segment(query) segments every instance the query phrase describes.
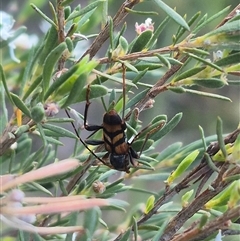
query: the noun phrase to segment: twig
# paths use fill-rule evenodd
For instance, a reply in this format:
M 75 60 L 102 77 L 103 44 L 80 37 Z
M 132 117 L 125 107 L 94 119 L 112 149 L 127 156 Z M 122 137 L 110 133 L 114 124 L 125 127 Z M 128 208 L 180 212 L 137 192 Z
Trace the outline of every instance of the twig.
M 62 5 L 60 4 L 64 1 L 62 0 L 58 0 L 57 3 L 57 11 L 58 29 L 57 28 L 58 36 L 58 40 L 59 44 L 65 41 L 65 34 L 64 30 L 65 26 L 65 22 L 64 9 Z M 61 57 L 58 62 L 58 71 L 61 71 L 64 67 L 66 58 L 65 60 L 64 56 L 61 56 Z
M 232 219 L 239 217 L 240 213 L 240 206 L 237 206 L 236 208 L 230 209 L 224 213 L 224 214 L 217 218 L 211 221 L 203 227 L 201 229 L 197 227 L 196 227 L 191 230 L 180 235 L 178 235 L 174 238 L 170 240 L 172 241 L 199 241 L 203 240 L 211 235 L 220 229 L 223 230 L 229 227 L 229 221 Z M 227 231 L 231 231 L 233 230 L 229 230 Z
M 164 232 L 163 239 L 159 239 L 162 241 L 170 240 L 188 219 L 203 207 L 205 203 L 212 199 L 215 196 L 222 191 L 232 183 L 230 182 L 223 182 L 223 175 L 225 179 L 227 175 L 228 176 L 232 176 L 240 173 L 240 167 L 235 167 L 228 171 L 227 171 L 230 164 L 226 163 L 222 163 L 219 167 L 221 168 L 219 173 L 215 180 L 211 185 L 213 188 L 213 190 L 208 189 L 203 192 L 193 200 L 191 204 L 187 207 L 182 209 L 171 221 Z M 181 191 L 188 187 L 194 179 L 199 180 L 199 177 L 204 177 L 203 173 L 207 173 L 210 169 L 204 161 L 204 157 L 201 163 L 195 168 L 179 183 L 171 189 L 166 191 L 163 196 L 158 199 L 155 203 L 153 208 L 148 213 L 143 215 L 137 223 L 138 227 L 148 220 L 155 214 L 156 214 L 159 208 L 170 200 L 177 194 Z M 225 144 L 234 143 L 237 137 L 240 133 L 240 129 L 237 129 L 225 137 L 224 140 Z M 215 155 L 219 150 L 219 145 L 215 142 L 210 144 L 207 150 L 208 154 Z M 125 233 L 121 233 L 114 241 L 120 240 Z
M 143 110 L 146 104 L 149 100 L 153 99 L 159 94 L 167 90 L 167 85 L 164 85 L 168 79 L 176 73 L 182 66 L 183 65 L 179 64 L 177 65 L 173 65 L 157 82 L 146 94 L 144 98 L 139 101 L 132 109 L 138 108 L 140 113 Z M 182 63 L 184 63 L 188 58 L 188 56 L 184 56 L 180 61 Z M 130 116 L 132 112 L 131 110 L 126 116 L 125 120 L 126 118 L 127 120 Z
M 77 62 L 80 62 L 83 57 L 89 54 L 91 60 L 94 57 L 99 50 L 103 44 L 109 37 L 110 33 L 109 34 L 110 28 L 108 22 L 105 26 L 95 39 L 89 48 Z M 134 6 L 140 2 L 140 0 L 126 0 L 122 5 L 116 14 L 113 19 L 113 27 L 115 27 L 119 25 L 125 18 L 128 14 L 128 13 L 126 10 L 126 8 L 132 9 Z
M 240 10 L 240 4 L 238 4 L 238 6 L 233 9 L 227 16 L 227 17 L 224 18 L 223 21 L 222 21 L 215 27 L 218 28 L 223 25 L 234 17 L 236 16 L 238 10 L 239 12 Z
M 171 51 L 177 51 L 178 49 L 178 47 L 170 46 L 172 47 L 167 46 L 167 47 L 160 48 L 158 49 L 150 50 L 146 52 L 136 52 L 128 54 L 124 56 L 118 57 L 117 61 L 118 60 L 126 60 L 130 61 L 139 59 L 140 58 L 155 56 L 157 54 L 169 53 Z M 109 57 L 103 57 L 105 58 L 101 58 L 98 60 L 100 64 L 104 64 L 113 62 L 114 60 L 107 58 Z

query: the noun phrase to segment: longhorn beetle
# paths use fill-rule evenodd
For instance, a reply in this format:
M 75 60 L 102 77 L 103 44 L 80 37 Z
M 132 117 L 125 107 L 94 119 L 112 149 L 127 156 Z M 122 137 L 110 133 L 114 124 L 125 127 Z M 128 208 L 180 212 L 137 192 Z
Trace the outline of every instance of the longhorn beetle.
M 130 168 L 130 163 L 135 167 L 134 159 L 139 159 L 143 149 L 146 143 L 149 136 L 155 129 L 150 131 L 146 136 L 143 144 L 139 153 L 139 154 L 131 147 L 132 143 L 138 138 L 142 131 L 146 130 L 150 126 L 148 126 L 138 133 L 130 142 L 126 140 L 125 129 L 126 131 L 126 124 L 124 119 L 125 99 L 125 74 L 126 68 L 123 63 L 123 105 L 122 118 L 117 114 L 116 110 L 112 109 L 104 114 L 103 121 L 102 125 L 88 125 L 87 120 L 88 110 L 91 103 L 89 100 L 90 90 L 90 85 L 88 86 L 86 94 L 86 101 L 84 115 L 84 128 L 88 131 L 94 131 L 89 137 L 96 132 L 102 128 L 103 134 L 103 140 L 85 140 L 84 142 L 78 134 L 79 139 L 86 148 L 100 161 L 104 164 L 110 167 L 119 171 L 124 171 L 128 173 Z M 87 145 L 101 145 L 103 143 L 107 152 L 102 159 L 97 156 Z M 108 160 L 109 158 L 110 165 L 103 160 Z M 161 125 L 157 129 L 163 126 Z M 76 133 L 76 129 L 74 128 Z

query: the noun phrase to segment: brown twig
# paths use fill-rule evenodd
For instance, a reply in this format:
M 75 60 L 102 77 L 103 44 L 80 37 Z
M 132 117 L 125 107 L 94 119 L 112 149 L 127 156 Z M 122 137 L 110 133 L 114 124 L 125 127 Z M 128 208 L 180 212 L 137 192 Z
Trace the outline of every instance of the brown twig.
M 229 222 L 232 219 L 239 217 L 240 213 L 240 206 L 237 206 L 237 207 L 227 210 L 224 214 L 217 218 L 211 221 L 203 227 L 201 228 L 196 227 L 173 238 L 171 241 L 199 241 L 203 240 L 211 235 L 220 229 L 223 230 L 228 228 L 229 226 Z
M 64 33 L 65 25 L 65 20 L 64 9 L 62 5 L 63 0 L 58 0 L 57 3 L 57 13 L 58 29 L 57 28 L 58 36 L 58 42 L 61 43 L 65 41 L 65 31 Z M 58 71 L 61 71 L 64 67 L 66 59 L 65 60 L 64 56 L 61 56 L 61 57 L 58 62 Z
M 234 17 L 236 16 L 238 10 L 239 12 L 240 10 L 240 4 L 239 4 L 227 15 L 228 16 L 224 18 L 223 21 L 222 21 L 215 27 L 218 28 L 223 25 Z
M 94 57 L 104 43 L 109 37 L 110 33 L 109 34 L 110 28 L 108 22 L 105 26 L 95 39 L 89 48 L 77 62 L 80 62 L 83 57 L 89 54 L 91 60 Z M 132 9 L 134 6 L 140 2 L 140 0 L 126 0 L 122 5 L 116 14 L 113 18 L 113 26 L 114 28 L 120 24 L 125 19 L 128 14 L 128 13 L 126 10 L 126 8 Z
M 155 56 L 157 54 L 169 53 L 171 51 L 176 51 L 178 50 L 178 46 L 174 47 L 170 46 L 172 47 L 167 46 L 167 47 L 160 48 L 158 49 L 150 50 L 146 52 L 136 52 L 128 54 L 124 56 L 118 57 L 119 58 L 116 60 L 120 60 L 125 61 L 123 60 L 131 61 L 136 60 L 140 58 Z M 103 57 L 105 58 L 101 58 L 98 60 L 100 64 L 104 64 L 113 62 L 113 60 L 108 58 L 109 57 Z
M 228 171 L 230 164 L 228 163 L 222 163 L 219 167 L 220 171 L 217 177 L 211 184 L 212 189 L 208 189 L 204 191 L 193 200 L 191 204 L 181 210 L 170 222 L 165 230 L 163 235 L 160 240 L 162 241 L 171 240 L 179 229 L 181 228 L 186 221 L 198 211 L 203 208 L 204 204 L 205 204 L 215 196 L 222 191 L 232 183 L 230 182 L 225 182 L 224 179 L 228 176 L 232 176 L 240 173 L 240 167 L 237 166 Z M 205 162 L 204 163 L 205 158 L 203 158 L 201 163 L 195 168 L 180 182 L 176 186 L 172 188 L 167 190 L 155 203 L 153 208 L 146 214 L 141 217 L 137 223 L 138 226 L 140 226 L 145 222 L 151 218 L 158 210 L 161 206 L 169 201 L 177 194 L 181 191 L 190 186 L 192 181 L 197 180 L 210 170 L 212 171 Z M 225 137 L 224 140 L 225 144 L 234 143 L 237 137 L 240 133 L 240 129 L 237 129 Z M 210 144 L 207 150 L 208 154 L 212 155 L 216 154 L 219 150 L 219 146 L 217 142 L 215 142 Z M 120 240 L 124 233 L 121 233 L 114 241 Z

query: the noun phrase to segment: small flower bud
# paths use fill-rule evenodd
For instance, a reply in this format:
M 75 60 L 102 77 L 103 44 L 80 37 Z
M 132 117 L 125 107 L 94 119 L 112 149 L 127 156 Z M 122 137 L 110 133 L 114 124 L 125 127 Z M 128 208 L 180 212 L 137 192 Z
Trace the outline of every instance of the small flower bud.
M 106 189 L 106 188 L 103 182 L 99 181 L 95 181 L 92 185 L 93 191 L 96 193 L 102 194 Z
M 47 103 L 46 105 L 45 103 L 44 110 L 45 108 L 45 113 L 47 117 L 52 117 L 58 114 L 59 110 L 59 106 L 55 103 Z
M 70 111 L 69 111 L 73 118 L 76 122 L 75 124 L 77 129 L 79 129 L 80 127 L 81 130 L 85 128 L 84 127 L 83 121 L 80 117 L 77 111 L 76 110 L 71 108 Z
M 31 109 L 31 116 L 34 122 L 39 123 L 44 119 L 45 114 L 44 109 L 42 103 L 39 103 Z
M 154 27 L 152 21 L 152 19 L 151 18 L 147 18 L 145 21 L 145 23 L 140 23 L 142 24 L 138 25 L 137 21 L 135 25 L 135 30 L 139 36 L 142 32 L 143 32 L 147 30 L 149 30 L 154 31 Z

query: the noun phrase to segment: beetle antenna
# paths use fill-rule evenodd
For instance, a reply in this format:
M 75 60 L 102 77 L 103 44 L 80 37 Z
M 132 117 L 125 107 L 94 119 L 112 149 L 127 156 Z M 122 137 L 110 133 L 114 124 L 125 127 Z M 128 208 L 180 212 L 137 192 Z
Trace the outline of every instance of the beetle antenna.
M 126 92 L 126 78 L 125 80 L 126 76 L 126 65 L 125 67 L 124 63 L 122 63 L 122 68 L 123 72 L 122 76 L 123 80 L 123 88 L 122 86 L 123 90 L 122 88 L 123 101 L 123 105 L 122 116 L 122 120 L 124 120 L 125 112 Z
M 105 165 L 107 164 L 97 156 L 88 146 L 82 139 L 79 134 L 73 122 L 71 122 L 71 124 L 73 128 L 75 133 L 79 140 L 84 146 L 94 157 Z M 66 108 L 65 111 L 68 117 L 71 118 L 71 117 L 68 111 L 67 110 Z

